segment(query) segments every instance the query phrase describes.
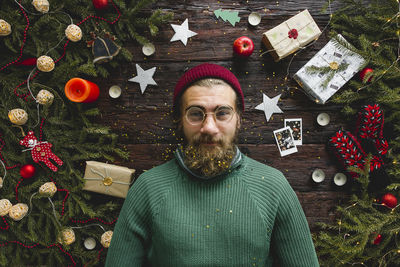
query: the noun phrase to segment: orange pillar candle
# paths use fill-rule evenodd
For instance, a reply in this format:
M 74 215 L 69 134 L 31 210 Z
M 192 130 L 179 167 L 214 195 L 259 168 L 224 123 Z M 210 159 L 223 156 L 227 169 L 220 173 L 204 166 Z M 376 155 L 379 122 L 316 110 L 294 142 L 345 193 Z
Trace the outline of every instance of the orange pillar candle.
M 84 79 L 80 78 L 72 78 L 66 83 L 65 88 L 65 94 L 69 100 L 73 101 L 74 102 L 81 102 L 86 103 L 96 101 L 99 95 L 99 87 L 94 83 Z

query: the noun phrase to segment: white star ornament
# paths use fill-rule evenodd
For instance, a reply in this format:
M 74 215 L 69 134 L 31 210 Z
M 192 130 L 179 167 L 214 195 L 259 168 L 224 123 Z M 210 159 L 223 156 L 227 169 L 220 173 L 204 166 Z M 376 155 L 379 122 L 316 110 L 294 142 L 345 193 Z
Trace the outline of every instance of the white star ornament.
M 268 122 L 271 117 L 273 113 L 283 113 L 283 111 L 277 105 L 280 98 L 281 94 L 278 95 L 271 99 L 267 95 L 263 94 L 263 103 L 262 103 L 255 107 L 255 109 L 259 110 L 264 111 L 267 122 Z
M 156 70 L 156 67 L 146 70 L 144 70 L 137 64 L 136 63 L 137 74 L 138 75 L 134 77 L 128 80 L 128 81 L 132 82 L 136 82 L 140 84 L 141 93 L 143 94 L 148 84 L 149 85 L 156 85 L 158 84 L 154 81 L 153 76 Z
M 186 19 L 181 25 L 171 24 L 171 25 L 175 32 L 174 36 L 171 38 L 170 42 L 177 41 L 179 40 L 186 46 L 188 39 L 189 38 L 194 36 L 198 34 L 197 33 L 190 30 L 189 29 L 188 20 L 186 17 Z

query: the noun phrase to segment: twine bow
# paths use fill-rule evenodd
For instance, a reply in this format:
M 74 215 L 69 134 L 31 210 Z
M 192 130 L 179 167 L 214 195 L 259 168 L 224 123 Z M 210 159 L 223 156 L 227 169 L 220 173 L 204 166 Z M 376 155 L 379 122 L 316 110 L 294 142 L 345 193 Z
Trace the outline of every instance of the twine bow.
M 33 150 L 36 146 L 44 143 L 49 143 L 46 141 L 41 141 L 39 142 L 38 140 L 30 139 L 34 142 L 32 144 L 28 144 L 29 148 L 22 150 L 22 152 L 28 151 L 29 150 Z

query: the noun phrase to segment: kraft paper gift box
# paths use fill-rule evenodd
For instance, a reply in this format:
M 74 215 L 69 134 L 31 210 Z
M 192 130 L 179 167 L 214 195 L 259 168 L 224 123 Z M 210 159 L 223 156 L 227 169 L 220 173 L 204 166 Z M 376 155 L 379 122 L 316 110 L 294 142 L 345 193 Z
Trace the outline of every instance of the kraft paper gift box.
M 336 39 L 332 39 L 309 61 L 297 72 L 295 73 L 294 78 L 304 90 L 306 94 L 310 96 L 316 103 L 323 104 L 360 70 L 365 63 L 365 60 L 358 54 L 348 49 L 339 43 Z M 336 38 L 342 42 L 348 43 L 339 33 Z
M 89 191 L 100 193 L 113 196 L 122 198 L 126 198 L 131 182 L 132 174 L 134 174 L 135 170 L 120 166 L 109 164 L 93 161 L 86 161 L 86 166 L 84 178 L 85 182 L 83 189 Z
M 263 33 L 263 37 L 262 40 L 264 44 L 273 57 L 276 62 L 305 46 L 320 36 L 321 32 L 308 10 L 307 9 L 303 11 L 275 27 Z

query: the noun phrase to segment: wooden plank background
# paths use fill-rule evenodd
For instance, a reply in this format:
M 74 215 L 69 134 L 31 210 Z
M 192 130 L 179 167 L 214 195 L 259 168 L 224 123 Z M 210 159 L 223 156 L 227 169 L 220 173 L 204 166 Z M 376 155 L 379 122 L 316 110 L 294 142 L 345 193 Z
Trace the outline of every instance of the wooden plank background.
M 151 6 L 175 13 L 172 24 L 180 24 L 188 17 L 189 29 L 199 34 L 189 39 L 186 47 L 180 42 L 169 42 L 175 32 L 169 24 L 163 26 L 156 38 L 149 37 L 156 48 L 156 53 L 147 58 L 142 54 L 140 45 L 132 40 L 126 47 L 134 56 L 133 62 L 116 69 L 108 79 L 100 79 L 96 81 L 102 90 L 98 104 L 102 111 L 101 122 L 108 125 L 121 136 L 120 143 L 130 151 L 130 160 L 121 164 L 137 169 L 136 177 L 145 170 L 169 160 L 178 142 L 170 117 L 173 89 L 179 77 L 189 68 L 204 62 L 212 62 L 230 68 L 237 76 L 242 86 L 245 97 L 245 110 L 239 144 L 242 151 L 250 157 L 279 169 L 283 172 L 298 195 L 312 230 L 316 231 L 316 222 L 334 222 L 335 207 L 347 196 L 343 188 L 333 185 L 333 176 L 340 170 L 326 149 L 326 143 L 331 135 L 340 128 L 346 127 L 339 113 L 341 107 L 330 103 L 319 105 L 310 100 L 300 89 L 288 89 L 287 87 L 297 87 L 297 83 L 290 79 L 286 84 L 284 79 L 289 68 L 290 77 L 327 43 L 327 31 L 314 44 L 296 55 L 288 68 L 291 56 L 276 63 L 269 54 L 259 55 L 266 50 L 261 41 L 262 33 L 276 26 L 304 9 L 308 9 L 322 31 L 329 22 L 329 9 L 326 13 L 321 11 L 325 1 L 300 0 L 262 1 L 258 0 L 238 1 L 206 1 L 202 0 L 174 1 L 162 0 Z M 303 118 L 303 145 L 298 147 L 298 152 L 285 157 L 280 157 L 272 131 L 284 127 L 284 118 Z M 276 114 L 267 123 L 263 112 L 255 110 L 255 106 L 262 102 L 262 92 L 271 97 L 283 93 L 279 105 L 284 114 Z M 255 50 L 252 56 L 246 60 L 236 58 L 232 51 L 233 40 L 243 35 L 250 37 L 255 42 Z M 136 62 L 144 69 L 157 68 L 154 76 L 157 86 L 149 85 L 142 96 L 139 84 L 128 82 L 136 73 Z M 239 11 L 240 22 L 234 27 L 229 23 L 214 17 L 213 10 L 221 9 Z M 312 183 L 311 174 L 317 167 L 325 170 L 326 178 L 321 184 Z M 113 85 L 120 85 L 123 89 L 122 97 L 114 100 L 108 96 L 108 88 Z M 326 127 L 317 126 L 316 117 L 322 112 L 327 112 L 331 117 L 331 123 Z M 251 12 L 259 12 L 262 17 L 261 23 L 255 27 L 250 26 L 246 20 Z M 332 9 L 338 8 L 336 1 Z

